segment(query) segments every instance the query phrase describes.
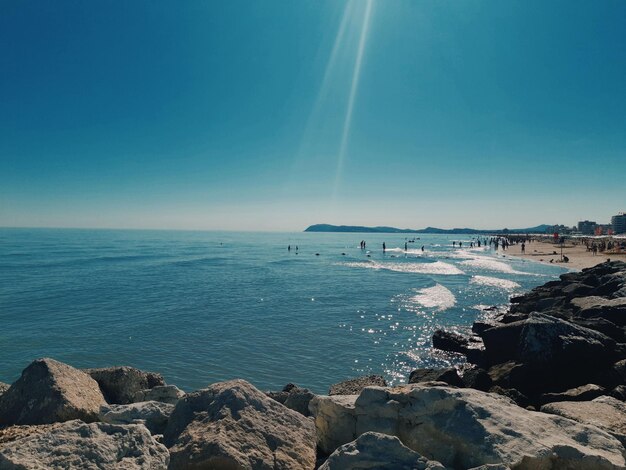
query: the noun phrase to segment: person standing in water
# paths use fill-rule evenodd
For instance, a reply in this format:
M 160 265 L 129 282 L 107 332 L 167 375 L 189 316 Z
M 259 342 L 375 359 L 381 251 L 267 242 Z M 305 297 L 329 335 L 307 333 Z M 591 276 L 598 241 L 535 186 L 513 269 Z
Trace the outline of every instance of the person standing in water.
M 288 250 L 290 253 L 291 249 L 291 247 L 289 244 L 288 246 Z
M 424 246 L 422 244 L 421 248 L 421 251 L 424 252 Z
M 408 247 L 407 242 L 405 242 L 405 246 L 404 251 L 406 252 L 408 251 Z
M 383 253 L 386 252 L 386 245 L 384 241 L 382 245 L 383 249 Z

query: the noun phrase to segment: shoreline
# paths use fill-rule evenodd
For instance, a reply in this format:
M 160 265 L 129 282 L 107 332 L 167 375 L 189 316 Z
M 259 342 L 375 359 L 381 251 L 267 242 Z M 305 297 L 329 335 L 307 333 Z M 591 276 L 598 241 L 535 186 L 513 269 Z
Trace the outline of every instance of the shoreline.
M 561 245 L 552 243 L 552 239 L 542 238 L 544 239 L 533 238 L 531 242 L 526 244 L 525 253 L 521 253 L 521 244 L 513 244 L 509 246 L 507 250 L 498 252 L 500 256 L 508 256 L 516 258 L 531 260 L 545 264 L 554 264 L 569 269 L 579 271 L 583 269 L 590 268 L 607 261 L 608 260 L 615 261 L 619 260 L 626 261 L 626 252 L 617 254 L 599 252 L 594 255 L 593 252 L 587 250 L 586 245 L 580 241 L 568 240 L 563 246 L 562 254 L 569 258 L 569 262 L 561 262 Z

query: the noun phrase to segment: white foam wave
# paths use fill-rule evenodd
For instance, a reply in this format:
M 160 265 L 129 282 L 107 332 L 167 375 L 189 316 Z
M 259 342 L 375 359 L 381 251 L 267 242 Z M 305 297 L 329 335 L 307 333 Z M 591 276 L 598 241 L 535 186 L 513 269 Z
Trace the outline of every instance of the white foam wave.
M 375 261 L 370 261 L 368 262 L 355 262 L 341 263 L 345 266 L 381 270 L 385 270 L 397 272 L 421 274 L 457 275 L 461 275 L 465 273 L 452 264 L 446 263 L 439 261 L 431 263 L 383 263 Z
M 456 299 L 453 293 L 445 287 L 439 284 L 438 284 L 433 287 L 420 289 L 417 294 L 409 299 L 409 302 L 415 303 L 427 308 L 431 308 L 438 312 L 443 311 L 454 306 L 456 303 Z
M 484 270 L 511 274 L 515 274 L 530 275 L 530 274 L 514 270 L 511 266 L 502 262 L 493 259 L 481 257 L 477 257 L 469 260 L 461 261 L 460 264 L 462 265 Z
M 504 289 L 511 290 L 522 287 L 518 283 L 509 280 L 492 277 L 476 275 L 471 278 L 470 283 L 475 284 L 486 286 L 495 287 Z

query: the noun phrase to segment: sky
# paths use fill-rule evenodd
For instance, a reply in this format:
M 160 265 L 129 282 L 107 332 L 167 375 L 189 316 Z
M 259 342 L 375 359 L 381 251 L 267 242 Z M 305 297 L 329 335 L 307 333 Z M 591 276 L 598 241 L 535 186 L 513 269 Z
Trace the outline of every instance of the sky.
M 52 2 L 24 0 L 0 4 L 0 226 L 299 231 L 314 223 L 411 227 L 524 228 L 544 223 L 572 225 L 583 218 L 605 223 L 626 205 L 626 1 L 334 0 L 193 1 L 183 2 L 110 0 L 99 2 L 59 0 Z

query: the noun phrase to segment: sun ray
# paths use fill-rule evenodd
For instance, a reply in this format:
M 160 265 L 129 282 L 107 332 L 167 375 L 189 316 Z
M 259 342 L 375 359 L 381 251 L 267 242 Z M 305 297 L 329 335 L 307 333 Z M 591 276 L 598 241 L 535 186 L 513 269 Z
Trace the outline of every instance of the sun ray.
M 373 2 L 373 0 L 367 0 L 359 40 L 357 52 L 347 107 L 343 127 L 338 156 L 333 193 L 333 200 L 336 195 L 341 181 L 343 166 L 345 159 L 352 120 L 353 111 L 360 78 L 360 74 L 365 47 L 368 34 Z

